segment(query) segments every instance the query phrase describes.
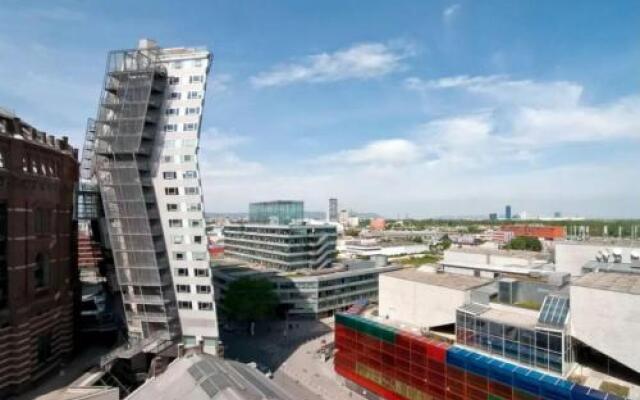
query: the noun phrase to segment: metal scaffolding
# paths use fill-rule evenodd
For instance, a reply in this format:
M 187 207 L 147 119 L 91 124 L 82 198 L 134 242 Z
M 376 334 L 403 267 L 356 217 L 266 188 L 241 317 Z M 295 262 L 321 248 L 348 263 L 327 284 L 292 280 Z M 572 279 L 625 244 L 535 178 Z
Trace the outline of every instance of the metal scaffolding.
M 163 233 L 150 172 L 156 129 L 167 79 L 165 68 L 156 62 L 155 49 L 114 51 L 109 54 L 102 95 L 95 125 L 95 171 L 99 187 L 116 269 L 116 275 L 122 294 L 130 336 L 140 338 L 156 337 L 170 339 L 180 337 L 180 327 L 169 265 L 164 245 Z

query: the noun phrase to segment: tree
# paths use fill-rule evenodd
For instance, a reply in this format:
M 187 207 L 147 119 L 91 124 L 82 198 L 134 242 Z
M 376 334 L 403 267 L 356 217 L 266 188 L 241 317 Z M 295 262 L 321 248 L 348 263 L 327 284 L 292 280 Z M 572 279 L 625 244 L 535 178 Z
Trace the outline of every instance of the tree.
M 440 243 L 441 245 L 443 250 L 446 250 L 450 248 L 452 244 L 452 240 L 449 238 L 448 234 L 446 234 L 441 238 Z
M 513 250 L 523 250 L 534 251 L 538 252 L 542 250 L 542 244 L 539 239 L 532 237 L 518 236 L 511 240 L 505 247 L 505 248 Z
M 223 309 L 229 318 L 238 321 L 254 321 L 264 319 L 273 316 L 278 302 L 278 298 L 274 290 L 274 284 L 266 279 L 260 278 L 256 279 L 252 278 L 241 278 L 229 284 L 225 296 L 223 303 Z

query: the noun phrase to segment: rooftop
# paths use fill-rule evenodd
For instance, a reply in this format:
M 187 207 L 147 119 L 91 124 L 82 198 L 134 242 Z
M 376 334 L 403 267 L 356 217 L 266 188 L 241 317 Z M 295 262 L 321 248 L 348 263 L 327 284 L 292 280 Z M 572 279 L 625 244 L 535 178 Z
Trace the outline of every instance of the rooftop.
M 163 374 L 148 380 L 128 397 L 129 400 L 184 399 L 197 400 L 291 400 L 291 397 L 272 381 L 255 369 L 239 362 L 227 360 L 205 354 L 193 354 L 177 359 L 171 363 Z
M 465 291 L 486 285 L 491 283 L 491 280 L 477 277 L 450 273 L 442 273 L 426 272 L 416 268 L 406 268 L 400 270 L 387 273 L 384 276 L 436 286 L 444 287 L 456 290 Z
M 608 272 L 631 273 L 636 273 L 640 274 L 640 264 L 636 263 L 619 263 L 611 262 L 589 261 L 582 268 L 584 272 Z
M 572 283 L 575 286 L 591 288 L 596 289 L 613 291 L 637 295 L 640 295 L 640 274 L 634 274 L 611 272 L 591 272 L 579 278 Z
M 509 250 L 499 249 L 484 247 L 453 247 L 444 252 L 457 252 L 474 254 L 497 255 L 505 256 L 516 257 L 527 259 L 545 260 L 548 258 L 547 254 L 541 252 L 537 252 L 520 250 Z

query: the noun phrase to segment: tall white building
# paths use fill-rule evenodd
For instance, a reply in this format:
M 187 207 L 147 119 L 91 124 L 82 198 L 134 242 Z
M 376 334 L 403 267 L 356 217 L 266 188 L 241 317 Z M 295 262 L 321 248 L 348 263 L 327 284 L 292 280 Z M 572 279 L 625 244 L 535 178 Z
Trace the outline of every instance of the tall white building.
M 144 338 L 159 336 L 176 340 L 181 337 L 186 346 L 202 342 L 207 352 L 214 353 L 217 346 L 218 331 L 213 289 L 210 275 L 203 209 L 203 199 L 198 160 L 198 150 L 206 84 L 212 57 L 208 50 L 199 48 L 159 48 L 152 40 L 142 39 L 137 49 L 110 52 L 101 104 L 95 125 L 96 153 L 95 169 L 100 189 L 118 281 L 122 293 L 130 336 Z

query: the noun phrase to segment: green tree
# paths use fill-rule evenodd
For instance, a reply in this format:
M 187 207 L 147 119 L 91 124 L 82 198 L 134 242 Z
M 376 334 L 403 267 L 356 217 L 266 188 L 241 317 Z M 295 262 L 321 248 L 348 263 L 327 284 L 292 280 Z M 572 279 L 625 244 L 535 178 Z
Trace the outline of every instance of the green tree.
M 446 250 L 450 248 L 452 244 L 452 240 L 449 238 L 448 234 L 446 234 L 441 238 L 440 243 L 440 244 L 443 250 Z
M 539 239 L 532 237 L 518 236 L 511 240 L 505 247 L 505 248 L 513 250 L 521 250 L 536 251 L 538 252 L 542 250 L 542 244 Z
M 273 316 L 278 302 L 278 298 L 275 292 L 273 283 L 263 278 L 256 279 L 250 278 L 241 278 L 229 284 L 225 296 L 223 303 L 223 309 L 229 318 L 238 321 L 255 321 L 264 319 Z

